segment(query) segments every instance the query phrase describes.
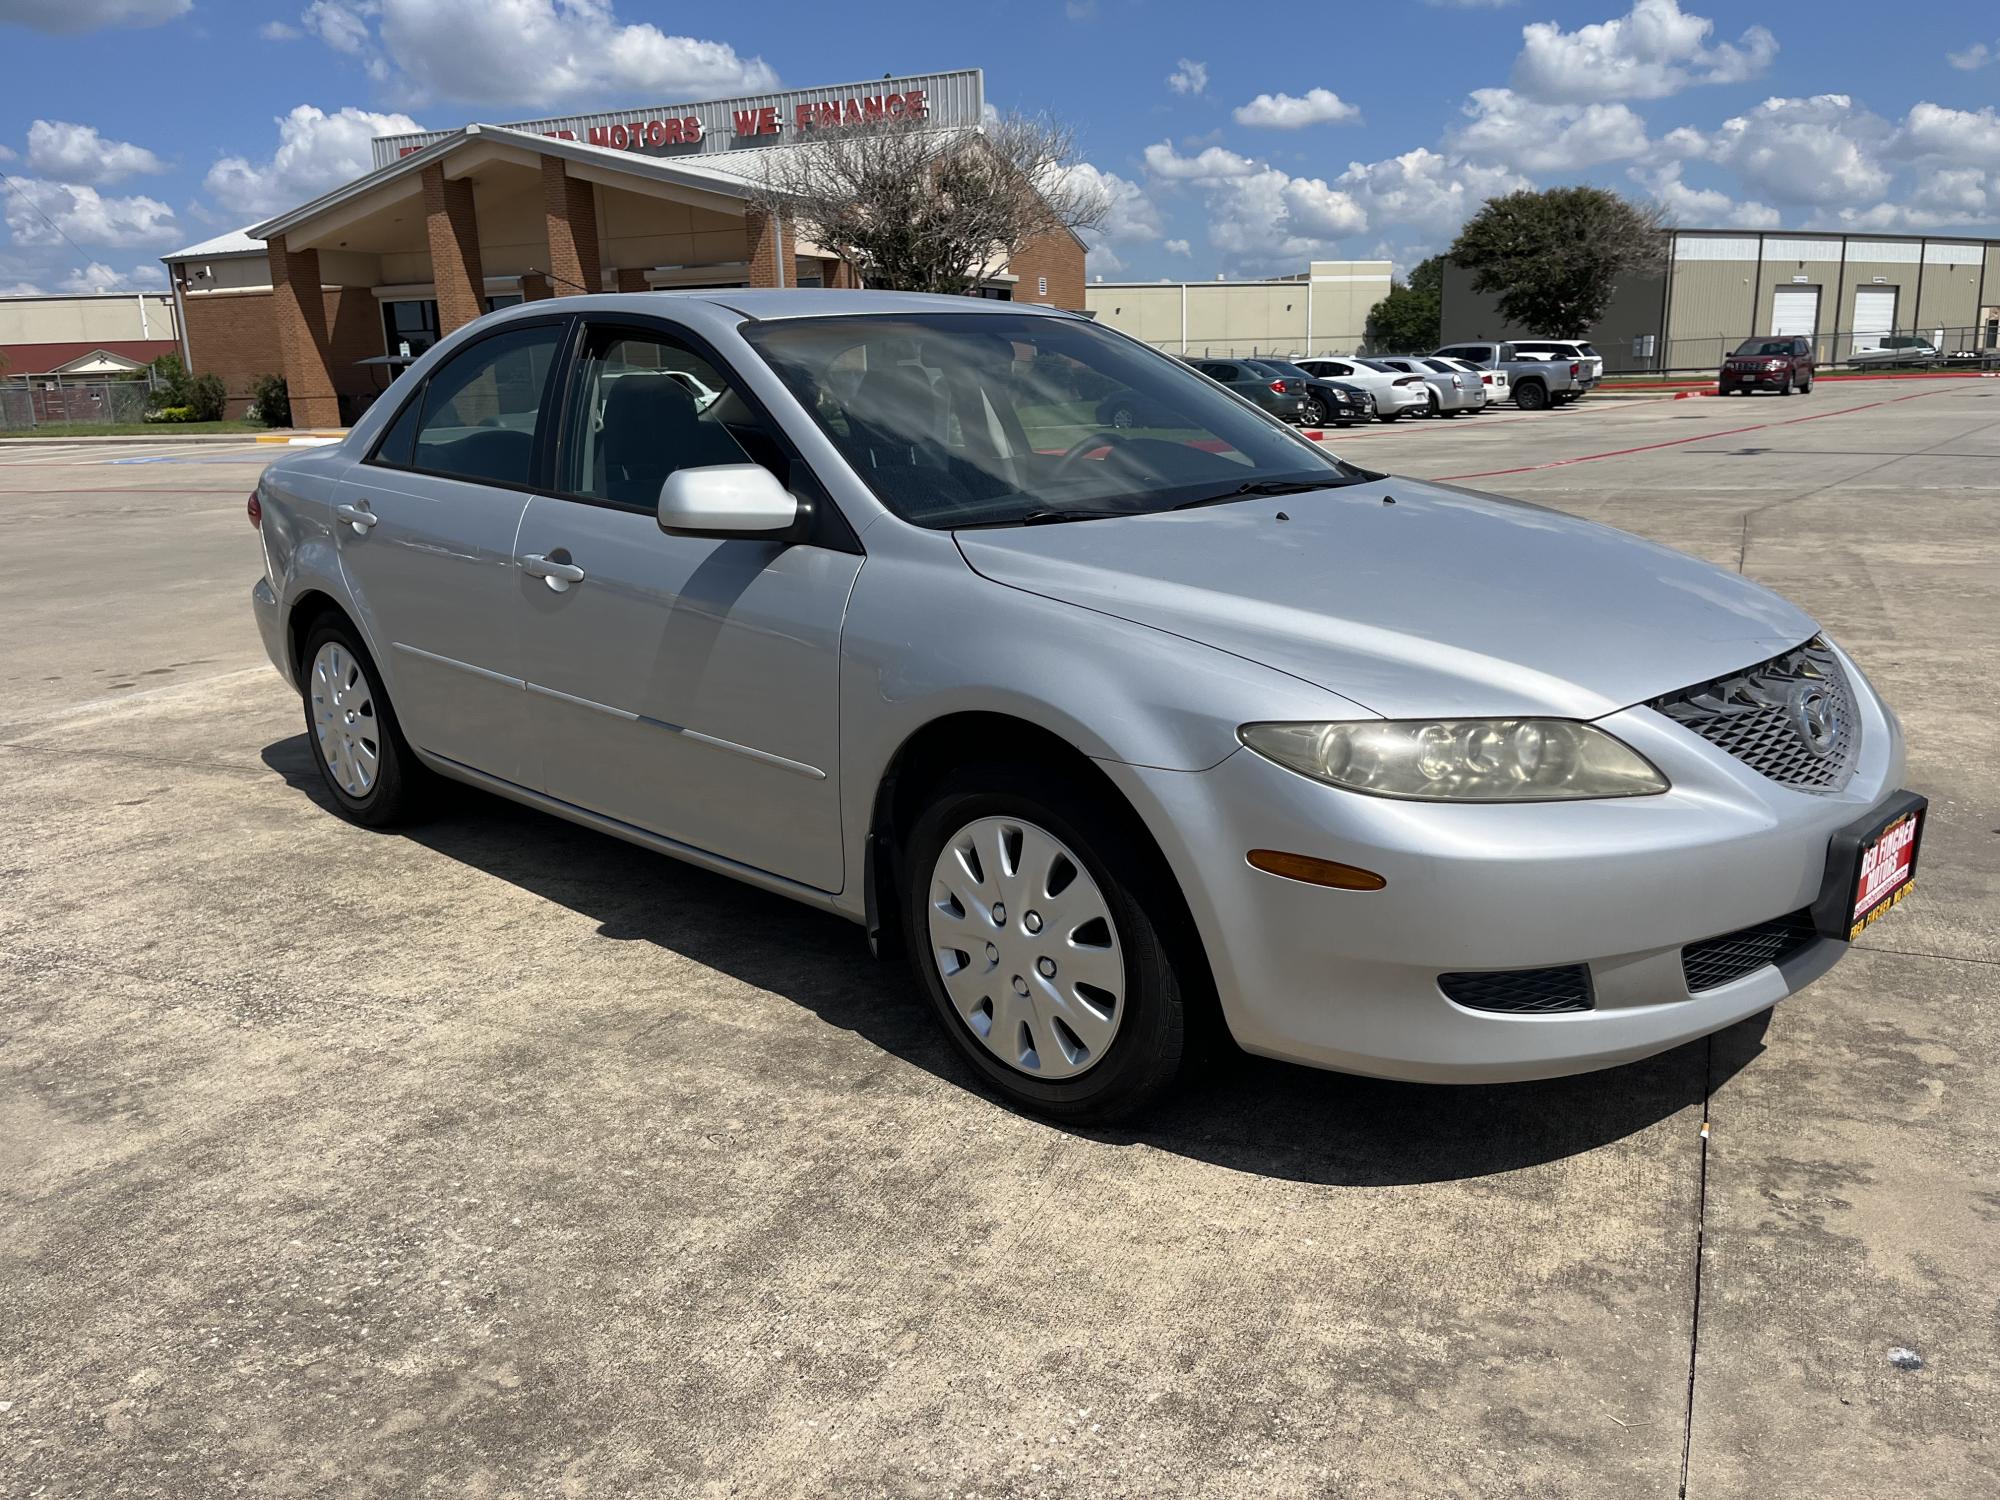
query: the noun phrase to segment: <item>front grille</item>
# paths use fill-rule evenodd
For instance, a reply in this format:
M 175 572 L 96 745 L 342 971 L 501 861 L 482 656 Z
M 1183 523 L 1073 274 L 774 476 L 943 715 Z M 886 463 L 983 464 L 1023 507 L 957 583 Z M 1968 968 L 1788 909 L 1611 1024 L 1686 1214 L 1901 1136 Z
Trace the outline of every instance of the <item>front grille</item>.
M 1693 994 L 1728 984 L 1766 966 L 1780 963 L 1811 945 L 1818 935 L 1809 910 L 1803 910 L 1683 947 L 1682 962 L 1687 990 Z
M 1844 788 L 1852 773 L 1859 740 L 1854 694 L 1837 658 L 1822 638 L 1817 638 L 1761 664 L 1654 699 L 1648 704 L 1769 778 L 1794 790 L 1828 794 Z
M 1525 970 L 1442 973 L 1437 980 L 1442 991 L 1456 1003 L 1474 1009 L 1521 1013 L 1544 1013 L 1589 1010 L 1594 1003 L 1587 966 L 1576 965 Z

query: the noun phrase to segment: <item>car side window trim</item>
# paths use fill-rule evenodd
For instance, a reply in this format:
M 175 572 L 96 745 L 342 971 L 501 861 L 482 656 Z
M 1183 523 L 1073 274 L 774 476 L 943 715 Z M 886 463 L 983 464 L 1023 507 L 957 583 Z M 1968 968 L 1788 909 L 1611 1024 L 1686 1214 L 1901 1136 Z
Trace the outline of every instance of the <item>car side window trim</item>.
M 552 316 L 509 320 L 458 346 L 449 357 L 436 362 L 396 411 L 362 462 L 364 466 L 529 494 L 543 492 L 554 449 L 550 405 L 566 377 L 565 358 L 571 340 L 567 331 L 558 337 L 557 358 L 543 387 L 537 413 L 529 483 L 470 478 L 411 465 L 396 464 L 380 456 L 380 450 L 405 413 L 415 405 L 420 429 L 425 414 L 421 405 L 428 397 L 435 372 L 492 339 L 529 328 L 554 327 L 560 329 L 577 321 L 571 313 Z
M 807 544 L 861 556 L 864 552 L 857 533 L 836 504 L 831 493 L 762 401 L 714 346 L 690 329 L 660 318 L 612 313 L 580 316 L 566 343 L 554 381 L 558 403 L 551 429 L 544 484 L 536 493 L 561 502 L 647 515 L 656 514 L 655 507 L 569 491 L 558 487 L 578 411 L 587 350 L 602 337 L 623 335 L 680 348 L 706 362 L 758 420 L 785 457 L 790 473 L 788 486 L 811 505 L 814 515 Z M 746 453 L 744 462 L 757 461 Z

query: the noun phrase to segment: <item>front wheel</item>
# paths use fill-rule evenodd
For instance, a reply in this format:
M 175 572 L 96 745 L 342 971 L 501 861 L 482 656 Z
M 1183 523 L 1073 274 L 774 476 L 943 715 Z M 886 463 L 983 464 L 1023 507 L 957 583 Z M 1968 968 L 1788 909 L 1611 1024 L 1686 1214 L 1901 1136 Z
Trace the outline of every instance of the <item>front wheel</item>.
M 1069 1122 L 1128 1118 L 1172 1082 L 1181 1064 L 1185 1022 L 1182 986 L 1158 924 L 1172 925 L 1162 874 L 1137 855 L 1131 831 L 1117 826 L 1096 801 L 1056 779 L 1015 766 L 961 768 L 940 787 L 908 836 L 902 874 L 909 946 L 918 979 L 954 1045 L 985 1082 L 1018 1106 Z
M 306 725 L 321 776 L 341 815 L 362 826 L 385 827 L 410 821 L 419 812 L 427 774 L 407 745 L 369 653 L 346 622 L 328 619 L 315 626 L 307 638 L 301 658 L 305 668 L 303 690 Z
M 1787 374 L 1781 383 L 1776 393 L 1781 397 L 1789 397 L 1793 392 L 1793 384 L 1791 376 Z
M 1308 398 L 1304 413 L 1304 425 L 1311 427 L 1320 427 L 1325 425 L 1326 417 L 1325 409 L 1317 398 Z

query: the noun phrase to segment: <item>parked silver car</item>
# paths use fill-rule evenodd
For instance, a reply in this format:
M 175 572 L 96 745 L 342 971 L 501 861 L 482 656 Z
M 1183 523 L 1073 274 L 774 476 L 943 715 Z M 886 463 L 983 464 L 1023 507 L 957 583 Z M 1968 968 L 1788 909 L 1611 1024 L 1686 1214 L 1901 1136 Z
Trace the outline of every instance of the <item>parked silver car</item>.
M 1430 414 L 1434 416 L 1454 416 L 1467 412 L 1477 412 L 1487 404 L 1487 389 L 1476 376 L 1466 374 L 1447 362 L 1431 357 L 1376 357 L 1369 362 L 1388 370 L 1417 375 L 1425 380 L 1428 389 Z
M 847 917 L 910 956 L 919 985 L 966 1063 L 1011 1101 L 1071 1119 L 1133 1111 L 1176 1076 L 1190 1010 L 1215 1005 L 1242 1047 L 1331 1068 L 1428 1081 L 1484 1081 L 1557 1075 L 1647 1055 L 1761 1010 L 1828 969 L 1854 933 L 1908 890 L 1925 805 L 1900 790 L 1902 734 L 1859 670 L 1800 609 L 1735 574 L 1602 526 L 1527 504 L 1357 469 L 1174 360 L 1072 314 L 958 299 L 817 290 L 578 296 L 495 312 L 428 350 L 340 443 L 269 465 L 250 504 L 263 550 L 253 609 L 272 662 L 297 689 L 330 806 L 371 827 L 421 815 L 442 775 Z M 1150 426 L 1099 426 L 1104 390 L 1138 392 Z

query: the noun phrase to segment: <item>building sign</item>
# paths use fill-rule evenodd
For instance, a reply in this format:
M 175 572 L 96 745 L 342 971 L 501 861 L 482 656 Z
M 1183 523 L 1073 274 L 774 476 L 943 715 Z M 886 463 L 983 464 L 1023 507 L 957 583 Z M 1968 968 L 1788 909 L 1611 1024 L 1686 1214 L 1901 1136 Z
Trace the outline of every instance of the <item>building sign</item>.
M 920 120 L 942 127 L 979 125 L 983 114 L 983 74 L 976 69 L 951 73 L 921 75 L 691 104 L 514 122 L 504 128 L 653 156 L 697 154 L 780 143 L 824 131 L 883 121 Z M 374 165 L 379 168 L 456 133 L 425 132 L 377 139 L 373 142 Z

